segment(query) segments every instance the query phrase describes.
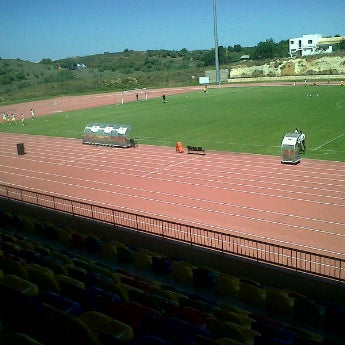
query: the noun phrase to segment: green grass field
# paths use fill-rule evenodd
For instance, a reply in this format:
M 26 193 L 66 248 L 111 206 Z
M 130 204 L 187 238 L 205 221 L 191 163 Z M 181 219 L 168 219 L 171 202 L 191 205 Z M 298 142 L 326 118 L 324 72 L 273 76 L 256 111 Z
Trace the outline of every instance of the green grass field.
M 140 143 L 144 144 L 174 146 L 177 141 L 182 141 L 184 145 L 201 146 L 209 150 L 256 153 L 280 156 L 281 141 L 285 134 L 293 131 L 297 126 L 306 133 L 308 150 L 303 157 L 328 160 L 345 161 L 345 87 L 325 85 L 321 86 L 212 88 L 205 94 L 198 92 L 170 96 L 165 104 L 159 98 L 65 113 L 60 113 L 26 121 L 26 126 L 1 124 L 0 132 L 13 132 L 75 138 L 81 138 L 85 126 L 92 122 L 127 124 L 133 126 L 129 137 L 138 137 Z

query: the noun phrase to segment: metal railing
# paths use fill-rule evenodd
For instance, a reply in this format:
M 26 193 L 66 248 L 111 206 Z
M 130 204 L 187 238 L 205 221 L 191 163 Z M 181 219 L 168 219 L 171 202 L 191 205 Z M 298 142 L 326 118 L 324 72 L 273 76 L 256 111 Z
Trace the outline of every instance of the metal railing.
M 201 247 L 227 254 L 248 258 L 257 262 L 265 263 L 334 280 L 340 282 L 345 282 L 345 259 L 329 256 L 265 242 L 224 232 L 216 231 L 142 215 L 77 201 L 51 195 L 4 185 L 0 185 L 0 197 L 18 201 L 90 219 L 107 223 L 114 226 L 118 226 L 189 244 L 189 245 Z

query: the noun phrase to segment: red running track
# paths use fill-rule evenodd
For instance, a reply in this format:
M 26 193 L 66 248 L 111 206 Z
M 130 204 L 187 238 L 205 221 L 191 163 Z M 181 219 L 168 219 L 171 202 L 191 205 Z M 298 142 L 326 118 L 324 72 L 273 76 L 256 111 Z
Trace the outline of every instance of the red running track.
M 167 96 L 174 94 L 193 92 L 201 89 L 201 87 L 190 86 L 192 87 L 169 88 L 163 89 L 141 89 L 122 92 L 103 93 L 78 96 L 62 96 L 51 99 L 33 101 L 8 105 L 0 106 L 0 113 L 6 112 L 8 114 L 15 113 L 20 121 L 20 115 L 23 114 L 27 118 L 31 118 L 31 109 L 35 109 L 35 116 L 40 116 L 70 111 L 90 108 L 108 105 L 118 104 L 135 101 L 137 92 L 141 100 L 160 97 L 164 94 Z
M 303 159 L 299 165 L 281 165 L 280 157 L 208 151 L 205 156 L 182 153 L 176 153 L 174 148 L 140 145 L 136 148 L 123 149 L 97 146 L 83 145 L 81 140 L 1 133 L 0 138 L 0 184 L 8 185 L 122 210 L 231 233 L 273 243 L 345 259 L 345 163 Z M 26 155 L 18 155 L 16 145 L 19 141 L 25 144 Z

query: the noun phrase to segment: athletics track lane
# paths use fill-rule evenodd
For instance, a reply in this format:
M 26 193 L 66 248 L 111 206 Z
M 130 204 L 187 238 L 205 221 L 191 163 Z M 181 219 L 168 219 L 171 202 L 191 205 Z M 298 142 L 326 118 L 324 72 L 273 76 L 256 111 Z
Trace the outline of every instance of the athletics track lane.
M 234 234 L 282 245 L 295 247 L 332 256 L 345 258 L 345 163 L 302 159 L 299 165 L 281 165 L 279 157 L 258 155 L 210 152 L 203 156 L 176 153 L 174 148 L 141 145 L 137 148 L 125 149 L 83 145 L 80 140 L 0 133 L 0 183 L 109 207 L 222 231 L 230 231 Z M 15 146 L 19 141 L 24 143 L 27 154 L 18 157 Z

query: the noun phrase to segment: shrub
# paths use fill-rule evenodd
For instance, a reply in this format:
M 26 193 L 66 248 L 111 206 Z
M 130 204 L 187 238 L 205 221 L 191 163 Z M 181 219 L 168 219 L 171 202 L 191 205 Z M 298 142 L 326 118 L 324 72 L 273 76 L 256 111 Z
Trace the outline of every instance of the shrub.
M 256 78 L 259 77 L 263 77 L 264 75 L 263 70 L 262 70 L 257 69 L 252 72 L 252 77 Z

